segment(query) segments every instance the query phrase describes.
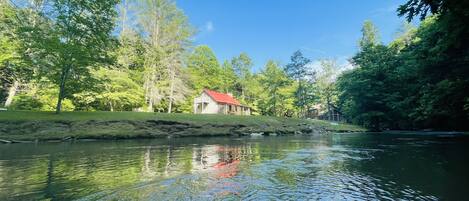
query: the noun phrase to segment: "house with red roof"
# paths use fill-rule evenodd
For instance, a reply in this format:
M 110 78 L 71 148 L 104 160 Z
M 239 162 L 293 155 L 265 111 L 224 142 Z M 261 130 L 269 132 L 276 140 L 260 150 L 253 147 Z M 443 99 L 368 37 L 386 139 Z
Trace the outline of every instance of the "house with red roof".
M 226 93 L 221 93 L 216 91 L 205 89 L 199 96 L 194 99 L 194 114 L 221 114 L 244 115 L 251 115 L 251 108 L 247 106 L 243 105 L 237 100 L 233 96 L 232 94 Z

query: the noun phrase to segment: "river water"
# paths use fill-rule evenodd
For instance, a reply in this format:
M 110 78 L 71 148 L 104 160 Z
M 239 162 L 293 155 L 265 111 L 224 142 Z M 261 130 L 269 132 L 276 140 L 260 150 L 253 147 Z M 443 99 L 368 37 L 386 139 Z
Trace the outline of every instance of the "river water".
M 324 136 L 300 136 L 242 137 L 190 138 L 118 141 L 102 141 L 0 145 L 0 200 L 204 200 L 386 200 L 468 200 L 467 194 L 469 189 L 469 140 L 468 136 L 446 137 L 431 135 L 361 134 L 335 134 Z

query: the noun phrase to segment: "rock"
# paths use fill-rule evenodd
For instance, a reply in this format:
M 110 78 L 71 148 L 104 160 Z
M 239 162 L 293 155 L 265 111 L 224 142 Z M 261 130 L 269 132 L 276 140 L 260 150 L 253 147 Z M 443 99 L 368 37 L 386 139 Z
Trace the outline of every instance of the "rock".
M 249 135 L 254 136 L 261 136 L 265 133 L 261 132 L 258 132 L 260 133 L 252 133 Z
M 0 138 L 0 142 L 3 143 L 12 143 L 12 141 L 1 139 Z

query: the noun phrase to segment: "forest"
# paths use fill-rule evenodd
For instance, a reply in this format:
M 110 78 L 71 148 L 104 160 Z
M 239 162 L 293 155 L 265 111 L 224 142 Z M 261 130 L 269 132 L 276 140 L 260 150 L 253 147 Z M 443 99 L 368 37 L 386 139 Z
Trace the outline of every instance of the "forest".
M 358 52 L 350 59 L 353 69 L 345 69 L 336 59 L 326 58 L 314 61 L 304 56 L 300 50 L 292 53 L 290 61 L 286 64 L 273 60 L 266 62 L 261 70 L 254 70 L 252 58 L 244 52 L 228 60 L 219 61 L 214 51 L 207 45 L 194 45 L 193 37 L 199 32 L 173 0 L 110 0 L 106 1 L 66 0 L 22 1 L 0 0 L 0 102 L 9 110 L 60 111 L 136 111 L 178 113 L 192 113 L 192 100 L 205 88 L 233 94 L 244 104 L 250 106 L 259 115 L 290 117 L 305 117 L 314 108 L 325 114 L 332 105 L 336 106 L 349 122 L 375 130 L 394 129 L 440 129 L 469 130 L 469 31 L 467 22 L 469 18 L 469 3 L 446 0 L 410 0 L 399 7 L 396 14 L 406 19 L 398 35 L 392 42 L 385 44 L 380 40 L 379 31 L 371 21 L 365 21 L 362 28 L 362 38 L 357 42 Z

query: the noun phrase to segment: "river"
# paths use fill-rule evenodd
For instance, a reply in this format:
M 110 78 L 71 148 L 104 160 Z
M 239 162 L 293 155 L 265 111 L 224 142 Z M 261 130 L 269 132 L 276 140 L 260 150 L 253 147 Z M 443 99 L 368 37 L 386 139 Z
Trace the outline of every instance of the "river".
M 60 143 L 14 144 L 0 144 L 0 200 L 117 200 L 295 200 L 394 200 L 398 199 L 411 200 L 467 200 L 467 191 L 469 187 L 469 136 L 444 137 L 433 135 L 425 135 L 369 134 L 357 133 L 355 134 L 337 134 L 322 136 L 300 136 L 212 137 L 141 140 L 100 141 L 87 141 Z

